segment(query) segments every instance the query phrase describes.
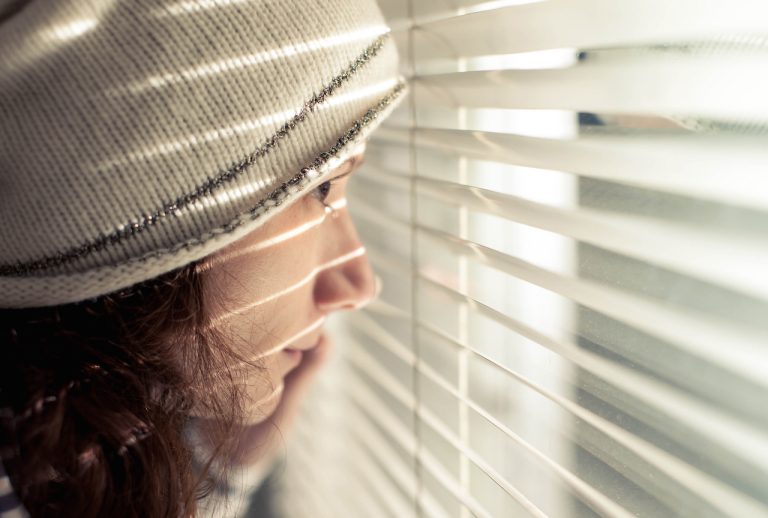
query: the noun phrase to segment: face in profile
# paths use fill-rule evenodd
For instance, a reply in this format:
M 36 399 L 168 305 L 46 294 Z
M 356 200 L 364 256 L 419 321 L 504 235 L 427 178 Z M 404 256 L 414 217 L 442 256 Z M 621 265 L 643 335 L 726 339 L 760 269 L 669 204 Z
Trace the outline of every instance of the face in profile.
M 282 398 L 286 376 L 300 366 L 304 357 L 324 339 L 323 325 L 328 315 L 336 311 L 358 308 L 374 297 L 376 282 L 363 247 L 360 242 L 346 206 L 346 188 L 351 176 L 362 160 L 362 149 L 329 175 L 327 181 L 292 204 L 255 231 L 209 258 L 205 265 L 205 290 L 213 294 L 210 311 L 211 325 L 225 337 L 238 356 L 262 367 L 257 369 L 246 363 L 234 366 L 237 381 L 244 387 L 248 423 L 254 424 L 266 420 L 278 407 Z

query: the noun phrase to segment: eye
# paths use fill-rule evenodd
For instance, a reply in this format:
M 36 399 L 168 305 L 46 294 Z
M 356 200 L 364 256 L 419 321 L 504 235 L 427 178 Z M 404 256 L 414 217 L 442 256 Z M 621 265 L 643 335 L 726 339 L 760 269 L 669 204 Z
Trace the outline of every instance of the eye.
M 331 190 L 332 186 L 332 181 L 325 181 L 319 185 L 311 191 L 311 195 L 318 199 L 321 203 L 325 203 Z
M 329 196 L 332 189 L 333 189 L 333 185 L 352 174 L 358 165 L 362 162 L 362 157 L 356 156 L 347 161 L 347 170 L 343 173 L 336 176 L 320 184 L 312 190 L 309 194 L 318 200 L 321 204 L 326 205 L 326 201 Z

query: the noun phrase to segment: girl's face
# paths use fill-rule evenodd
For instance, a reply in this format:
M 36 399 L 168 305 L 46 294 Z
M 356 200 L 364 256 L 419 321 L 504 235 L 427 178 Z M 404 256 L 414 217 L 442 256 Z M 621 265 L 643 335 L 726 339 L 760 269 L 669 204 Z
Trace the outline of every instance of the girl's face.
M 247 421 L 252 424 L 266 420 L 280 404 L 285 376 L 299 366 L 305 351 L 317 346 L 323 336 L 323 323 L 331 312 L 361 307 L 375 296 L 376 281 L 346 207 L 346 187 L 351 175 L 363 159 L 360 151 L 330 174 L 326 182 L 291 205 L 255 231 L 209 258 L 204 266 L 206 289 L 213 291 L 211 314 L 212 325 L 229 340 L 236 353 L 248 360 L 263 366 L 262 370 L 243 364 L 235 367 L 238 381 L 243 381 L 246 394 Z

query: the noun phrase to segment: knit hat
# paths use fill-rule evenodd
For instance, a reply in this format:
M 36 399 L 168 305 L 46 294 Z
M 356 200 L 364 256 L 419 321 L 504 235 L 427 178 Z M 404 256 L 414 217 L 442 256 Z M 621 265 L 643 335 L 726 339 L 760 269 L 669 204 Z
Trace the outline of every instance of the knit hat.
M 46 306 L 78 301 L 102 295 L 157 276 L 204 257 L 251 232 L 298 197 L 319 184 L 358 146 L 402 98 L 406 86 L 398 75 L 396 48 L 374 0 L 33 0 L 26 2 L 0 0 L 0 307 Z

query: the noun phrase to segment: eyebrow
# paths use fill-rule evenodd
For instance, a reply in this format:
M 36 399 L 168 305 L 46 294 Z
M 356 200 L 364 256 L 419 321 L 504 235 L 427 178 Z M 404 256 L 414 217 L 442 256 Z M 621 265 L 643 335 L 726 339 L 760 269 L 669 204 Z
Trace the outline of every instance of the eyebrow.
M 348 160 L 344 162 L 344 165 L 349 164 L 347 167 L 347 171 L 339 175 L 332 177 L 327 181 L 333 181 L 341 179 L 350 175 L 356 171 L 364 162 L 365 158 L 363 154 L 359 154 L 349 158 Z
M 332 177 L 327 180 L 332 182 L 343 178 L 349 176 L 356 171 L 355 170 L 354 168 L 342 174 Z

